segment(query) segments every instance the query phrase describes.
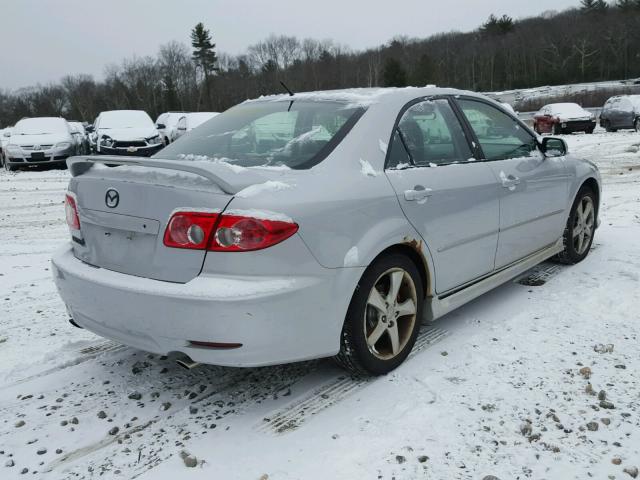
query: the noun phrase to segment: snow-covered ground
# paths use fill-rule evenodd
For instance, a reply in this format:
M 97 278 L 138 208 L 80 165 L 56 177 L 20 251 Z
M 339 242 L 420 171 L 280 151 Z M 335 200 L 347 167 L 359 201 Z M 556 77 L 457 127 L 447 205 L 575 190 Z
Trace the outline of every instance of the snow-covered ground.
M 580 265 L 569 267 L 548 263 L 451 314 L 423 331 L 413 356 L 391 375 L 373 380 L 351 379 L 327 360 L 277 367 L 246 369 L 204 367 L 190 371 L 181 370 L 170 360 L 121 346 L 70 326 L 51 279 L 49 256 L 67 237 L 62 200 L 68 173 L 54 170 L 0 174 L 0 478 L 245 479 L 481 479 L 491 474 L 501 479 L 537 479 L 632 478 L 625 472 L 640 466 L 640 152 L 640 134 L 617 133 L 567 136 L 572 151 L 599 164 L 604 177 L 602 220 L 591 255 Z

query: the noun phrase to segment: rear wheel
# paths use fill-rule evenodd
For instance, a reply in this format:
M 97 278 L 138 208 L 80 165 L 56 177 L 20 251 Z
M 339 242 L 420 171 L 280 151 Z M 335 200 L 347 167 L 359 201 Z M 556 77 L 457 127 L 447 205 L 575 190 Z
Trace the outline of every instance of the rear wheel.
M 335 359 L 338 364 L 356 374 L 365 374 L 380 375 L 388 373 L 397 367 L 405 360 L 412 349 L 419 331 L 423 304 L 423 288 L 420 275 L 412 261 L 402 254 L 391 254 L 378 259 L 366 270 L 357 287 L 350 304 L 341 335 L 341 349 Z
M 594 132 L 594 128 L 590 128 L 586 130 L 586 133 L 589 134 L 593 134 Z
M 560 124 L 554 124 L 553 129 L 553 134 L 555 135 L 559 135 L 563 133 L 563 130 Z
M 568 219 L 563 238 L 565 247 L 564 251 L 557 255 L 557 259 L 563 263 L 572 264 L 581 262 L 588 254 L 593 241 L 596 226 L 597 216 L 595 195 L 590 188 L 584 187 L 579 191 Z
M 640 118 L 636 118 L 634 122 L 634 129 L 636 132 L 640 132 Z

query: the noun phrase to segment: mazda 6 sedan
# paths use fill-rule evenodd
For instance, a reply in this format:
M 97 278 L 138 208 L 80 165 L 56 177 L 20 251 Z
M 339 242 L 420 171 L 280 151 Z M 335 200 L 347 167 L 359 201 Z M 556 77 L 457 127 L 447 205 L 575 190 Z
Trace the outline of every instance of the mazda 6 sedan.
M 423 322 L 427 324 L 549 258 L 572 264 L 583 260 L 589 252 L 598 222 L 600 176 L 594 164 L 569 156 L 564 140 L 538 136 L 498 103 L 474 93 L 435 88 L 346 90 L 266 97 L 243 103 L 213 118 L 151 158 L 77 157 L 68 161 L 72 176 L 66 197 L 66 212 L 72 240 L 53 256 L 55 282 L 75 325 L 138 349 L 177 356 L 187 368 L 200 363 L 247 367 L 330 357 L 354 372 L 377 375 L 392 371 L 408 357 Z

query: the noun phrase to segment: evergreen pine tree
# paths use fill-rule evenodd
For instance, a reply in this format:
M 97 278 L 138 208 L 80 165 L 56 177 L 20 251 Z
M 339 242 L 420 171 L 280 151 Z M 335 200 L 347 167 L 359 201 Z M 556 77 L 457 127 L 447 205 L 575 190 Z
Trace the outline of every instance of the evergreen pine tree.
M 209 107 L 211 104 L 210 79 L 212 72 L 216 70 L 217 57 L 215 51 L 215 45 L 212 41 L 210 31 L 204 27 L 203 23 L 199 22 L 194 28 L 191 33 L 191 42 L 193 49 L 192 57 L 195 63 L 202 68 Z
M 403 87 L 407 86 L 407 75 L 405 70 L 402 66 L 399 61 L 394 58 L 390 57 L 385 62 L 383 73 L 383 82 L 385 87 Z

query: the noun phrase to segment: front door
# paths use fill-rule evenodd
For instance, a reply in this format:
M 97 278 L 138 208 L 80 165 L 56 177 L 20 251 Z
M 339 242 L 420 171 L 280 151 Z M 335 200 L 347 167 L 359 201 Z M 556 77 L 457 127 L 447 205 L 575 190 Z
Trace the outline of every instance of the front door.
M 447 99 L 421 100 L 411 105 L 402 116 L 390 145 L 386 168 L 386 174 L 394 188 L 401 206 L 408 219 L 423 238 L 431 254 L 435 269 L 435 292 L 441 294 L 485 275 L 493 271 L 498 234 L 500 186 L 487 163 L 476 162 L 460 123 Z
M 461 98 L 456 101 L 469 123 L 477 138 L 483 154 L 483 162 L 492 169 L 500 185 L 501 194 L 500 205 L 500 232 L 496 260 L 496 269 L 506 266 L 554 243 L 562 236 L 566 221 L 565 211 L 568 201 L 568 175 L 562 158 L 545 158 L 538 148 L 536 139 L 520 122 L 491 104 L 477 99 Z

